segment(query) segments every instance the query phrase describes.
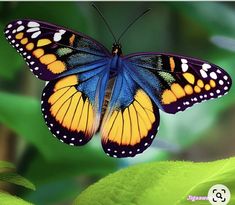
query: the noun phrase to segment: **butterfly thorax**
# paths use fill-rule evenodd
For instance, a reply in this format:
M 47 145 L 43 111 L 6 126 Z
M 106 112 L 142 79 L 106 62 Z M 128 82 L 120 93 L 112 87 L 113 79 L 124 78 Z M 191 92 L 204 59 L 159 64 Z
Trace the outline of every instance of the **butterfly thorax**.
M 121 44 L 115 43 L 114 43 L 112 47 L 112 54 L 113 56 L 118 55 L 118 56 L 122 55 L 122 51 L 121 47 L 122 49 Z
M 121 67 L 120 62 L 120 57 L 122 54 L 122 52 L 121 45 L 117 43 L 114 43 L 112 47 L 112 53 L 113 57 L 112 57 L 110 69 L 110 76 L 112 77 L 118 72 L 118 68 Z

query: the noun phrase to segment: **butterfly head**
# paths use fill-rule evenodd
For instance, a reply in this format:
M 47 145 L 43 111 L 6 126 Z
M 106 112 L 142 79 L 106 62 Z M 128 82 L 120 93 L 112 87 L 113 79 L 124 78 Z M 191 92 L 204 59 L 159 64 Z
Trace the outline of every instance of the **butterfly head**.
M 114 43 L 112 47 L 112 54 L 114 55 L 118 55 L 119 57 L 122 53 L 121 44 L 117 43 Z

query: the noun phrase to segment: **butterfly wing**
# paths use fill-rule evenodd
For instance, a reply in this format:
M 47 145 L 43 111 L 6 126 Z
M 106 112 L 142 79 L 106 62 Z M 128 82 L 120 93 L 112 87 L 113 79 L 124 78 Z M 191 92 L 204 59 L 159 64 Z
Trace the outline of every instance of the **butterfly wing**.
M 102 145 L 104 150 L 109 156 L 121 158 L 124 157 L 132 157 L 138 154 L 143 152 L 146 148 L 150 146 L 158 130 L 159 122 L 159 111 L 157 106 L 150 98 L 144 90 L 134 81 L 132 77 L 134 74 L 129 72 L 125 70 L 123 64 L 120 69 L 120 71 L 115 80 L 111 97 L 108 107 L 104 116 L 100 130 L 102 139 Z
M 52 133 L 56 137 L 61 141 L 68 144 L 77 146 L 79 145 L 83 145 L 88 142 L 98 129 L 100 122 L 101 109 L 104 97 L 104 90 L 108 79 L 107 64 L 105 64 L 94 70 L 85 72 L 81 74 L 75 74 L 63 77 L 50 81 L 46 86 L 43 92 L 41 104 L 42 112 L 47 125 Z
M 230 76 L 221 68 L 213 64 L 200 60 L 188 57 L 164 53 L 136 53 L 125 57 L 123 61 L 127 64 L 128 69 L 131 69 L 135 74 L 136 81 L 151 97 L 156 104 L 164 111 L 168 113 L 176 113 L 203 101 L 220 97 L 228 92 L 232 83 Z
M 100 44 L 94 40 L 84 35 L 58 26 L 43 22 L 34 20 L 19 20 L 11 22 L 7 25 L 4 32 L 7 39 L 17 50 L 24 58 L 33 73 L 40 79 L 50 81 L 46 86 L 43 92 L 41 104 L 43 114 L 45 121 L 53 135 L 61 141 L 71 145 L 82 145 L 88 142 L 99 126 L 102 105 L 104 96 L 104 92 L 109 74 L 108 70 L 110 58 L 110 53 Z
M 69 74 L 83 72 L 90 69 L 95 64 L 98 62 L 107 60 L 110 54 L 106 48 L 93 39 L 82 34 L 58 26 L 43 22 L 34 20 L 18 20 L 12 22 L 7 25 L 4 32 L 7 39 L 11 45 L 17 49 L 17 50 L 23 57 L 32 72 L 39 78 L 43 80 L 51 80 L 65 73 Z

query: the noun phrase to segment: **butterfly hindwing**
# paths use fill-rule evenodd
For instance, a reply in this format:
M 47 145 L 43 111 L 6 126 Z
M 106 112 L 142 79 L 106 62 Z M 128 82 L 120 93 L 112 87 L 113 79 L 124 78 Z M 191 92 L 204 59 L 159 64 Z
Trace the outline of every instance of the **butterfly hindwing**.
M 43 80 L 51 80 L 68 71 L 77 72 L 83 71 L 89 69 L 91 65 L 95 64 L 100 61 L 103 61 L 110 55 L 106 48 L 91 38 L 79 33 L 54 25 L 44 22 L 33 20 L 19 20 L 11 22 L 7 25 L 4 32 L 7 39 L 17 50 L 23 57 L 32 72 L 39 78 Z
M 232 81 L 228 74 L 221 68 L 213 64 L 200 60 L 183 56 L 163 53 L 144 53 L 126 56 L 124 60 L 128 65 L 143 81 L 142 85 L 148 90 L 148 92 L 161 109 L 169 113 L 174 113 L 185 110 L 185 109 L 203 101 L 216 98 L 226 94 L 230 88 Z M 144 80 L 148 78 L 148 81 Z
M 143 89 L 139 87 L 131 77 L 129 73 L 122 70 L 116 78 L 113 89 L 110 101 L 105 115 L 103 119 L 101 129 L 100 129 L 102 140 L 102 145 L 104 150 L 109 156 L 121 158 L 122 157 L 132 157 L 137 154 L 141 153 L 150 146 L 158 130 L 159 122 L 160 119 L 158 107 L 156 105 L 150 98 Z

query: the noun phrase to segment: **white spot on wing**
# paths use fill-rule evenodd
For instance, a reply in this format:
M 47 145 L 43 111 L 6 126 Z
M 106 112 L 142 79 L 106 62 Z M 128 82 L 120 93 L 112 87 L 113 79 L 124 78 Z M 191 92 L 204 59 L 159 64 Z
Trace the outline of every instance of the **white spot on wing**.
M 62 38 L 60 33 L 55 33 L 53 39 L 53 40 L 57 42 L 61 40 L 61 38 Z
M 26 31 L 26 32 L 30 32 L 28 33 L 38 31 L 41 29 L 38 27 L 33 27 L 35 28 L 31 28 Z
M 24 26 L 22 25 L 17 28 L 17 32 L 19 32 L 23 30 L 24 30 Z
M 206 72 L 204 71 L 206 70 L 201 69 L 200 71 L 201 75 L 203 78 L 207 78 L 208 76 Z
M 184 65 L 185 64 L 188 62 L 186 59 L 181 59 L 181 61 Z
M 188 65 L 183 63 L 181 66 L 182 67 L 182 71 L 185 72 L 188 70 Z
M 219 84 L 222 85 L 224 84 L 223 80 L 219 80 Z
M 210 75 L 211 78 L 213 79 L 217 79 L 217 76 L 215 72 L 211 72 Z
M 211 65 L 210 65 L 206 63 L 205 62 L 202 66 L 202 69 L 206 71 L 210 68 L 211 68 Z
M 33 38 L 37 38 L 41 33 L 41 31 L 37 31 L 39 32 L 35 32 L 31 37 Z
M 28 23 L 28 27 L 39 27 L 40 25 L 40 24 L 36 22 L 31 21 Z
M 228 76 L 225 75 L 223 78 L 225 79 L 223 80 L 228 80 Z
M 59 31 L 60 34 L 64 34 L 66 31 L 62 29 L 60 30 Z

